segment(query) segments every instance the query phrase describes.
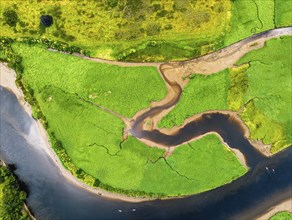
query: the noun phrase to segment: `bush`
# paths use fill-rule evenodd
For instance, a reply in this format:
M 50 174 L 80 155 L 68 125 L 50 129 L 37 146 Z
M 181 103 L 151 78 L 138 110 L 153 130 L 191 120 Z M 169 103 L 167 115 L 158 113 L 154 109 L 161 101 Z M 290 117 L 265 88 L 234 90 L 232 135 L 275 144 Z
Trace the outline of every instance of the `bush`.
M 117 6 L 118 4 L 118 0 L 106 0 L 105 5 L 111 8 L 113 8 Z
M 48 27 L 52 25 L 53 23 L 53 17 L 49 15 L 42 15 L 40 18 L 41 24 L 46 27 Z
M 164 28 L 166 29 L 164 30 L 171 30 L 173 28 L 172 24 L 166 24 Z
M 2 199 L 0 209 L 0 219 L 26 219 L 28 220 L 27 214 L 22 212 L 22 207 L 24 202 L 26 198 L 26 193 L 20 189 L 19 185 L 16 179 L 13 174 L 9 169 L 9 168 L 5 166 L 1 166 L 0 169 L 0 182 L 2 189 Z
M 18 17 L 17 13 L 13 10 L 9 9 L 6 9 L 3 13 L 3 18 L 4 16 L 5 23 L 12 27 L 15 27 L 18 21 Z
M 159 34 L 160 32 L 160 25 L 158 24 L 151 24 L 147 27 L 146 32 L 148 36 L 154 36 Z
M 156 14 L 156 17 L 163 17 L 167 15 L 169 13 L 165 10 L 163 10 L 161 11 Z

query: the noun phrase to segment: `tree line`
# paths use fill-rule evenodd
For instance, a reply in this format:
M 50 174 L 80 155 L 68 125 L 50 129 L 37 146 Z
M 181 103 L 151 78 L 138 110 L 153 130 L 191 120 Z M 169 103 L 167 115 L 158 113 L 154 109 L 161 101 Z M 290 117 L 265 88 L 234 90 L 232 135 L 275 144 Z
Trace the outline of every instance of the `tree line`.
M 0 207 L 0 219 L 7 220 L 29 220 L 28 214 L 24 211 L 23 206 L 26 199 L 26 193 L 20 189 L 16 179 L 12 172 L 10 171 L 8 167 L 4 166 L 0 166 L 0 190 L 2 190 L 2 192 L 0 192 L 0 200 L 1 198 Z

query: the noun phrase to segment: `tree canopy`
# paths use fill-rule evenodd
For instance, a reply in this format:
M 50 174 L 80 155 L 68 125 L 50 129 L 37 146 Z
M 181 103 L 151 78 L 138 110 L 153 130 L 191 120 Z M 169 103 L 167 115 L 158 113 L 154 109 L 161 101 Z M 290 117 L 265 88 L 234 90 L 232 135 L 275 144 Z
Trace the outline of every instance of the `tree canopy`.
M 49 15 L 42 15 L 40 18 L 41 24 L 47 27 L 51 26 L 53 23 L 53 17 Z

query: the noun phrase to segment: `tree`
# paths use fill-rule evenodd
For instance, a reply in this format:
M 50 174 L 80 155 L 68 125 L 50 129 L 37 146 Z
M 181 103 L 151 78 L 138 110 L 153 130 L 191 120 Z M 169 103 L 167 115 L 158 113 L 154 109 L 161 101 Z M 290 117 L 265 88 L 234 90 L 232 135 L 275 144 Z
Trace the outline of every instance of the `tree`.
M 42 15 L 40 18 L 41 24 L 46 27 L 48 27 L 52 25 L 53 23 L 53 17 L 49 15 Z
M 109 6 L 107 7 L 113 8 L 117 6 L 118 4 L 118 0 L 106 0 L 105 4 L 107 5 L 105 6 Z
M 18 17 L 17 13 L 13 10 L 9 9 L 5 9 L 3 13 L 3 18 L 4 16 L 5 23 L 12 27 L 15 27 L 18 21 Z

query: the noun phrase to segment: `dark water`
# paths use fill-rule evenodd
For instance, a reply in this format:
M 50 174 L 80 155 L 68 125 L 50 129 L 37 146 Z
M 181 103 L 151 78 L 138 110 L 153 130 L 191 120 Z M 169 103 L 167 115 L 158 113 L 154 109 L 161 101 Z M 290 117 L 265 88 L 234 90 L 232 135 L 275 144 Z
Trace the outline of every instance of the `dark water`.
M 243 150 L 252 168 L 247 174 L 231 183 L 210 191 L 186 198 L 163 201 L 142 202 L 137 204 L 110 200 L 96 196 L 70 183 L 61 175 L 59 170 L 46 152 L 35 123 L 31 117 L 24 112 L 14 95 L 0 86 L 0 103 L 1 107 L 0 116 L 0 150 L 1 159 L 16 166 L 15 174 L 25 182 L 29 190 L 28 204 L 38 219 L 147 219 L 244 219 L 250 219 L 264 212 L 272 206 L 291 197 L 292 191 L 292 151 L 291 147 L 269 159 L 259 155 L 242 136 L 239 129 L 238 135 L 233 135 L 237 132 L 236 127 L 228 129 L 229 124 L 233 122 L 224 116 L 218 115 L 206 118 L 196 124 L 185 128 L 187 132 L 193 130 L 194 126 L 198 126 L 206 120 L 211 120 L 213 124 L 212 129 L 218 129 L 223 138 L 231 145 Z M 219 125 L 215 126 L 217 120 Z
M 208 132 L 215 132 L 219 134 L 230 147 L 234 148 L 239 150 L 245 155 L 246 161 L 249 167 L 253 167 L 265 158 L 262 154 L 255 149 L 244 136 L 244 131 L 240 124 L 240 122 L 233 118 L 228 115 L 217 113 L 212 113 L 208 114 L 204 114 L 199 118 L 194 121 L 189 123 L 178 131 L 176 134 L 170 136 L 160 132 L 159 130 L 149 131 L 140 130 L 141 126 L 140 124 L 134 124 L 133 129 L 135 134 L 139 134 L 137 138 L 142 138 L 146 139 L 151 140 L 157 143 L 163 144 L 167 146 L 174 146 L 179 145 L 185 142 L 190 140 L 195 137 L 202 135 Z

